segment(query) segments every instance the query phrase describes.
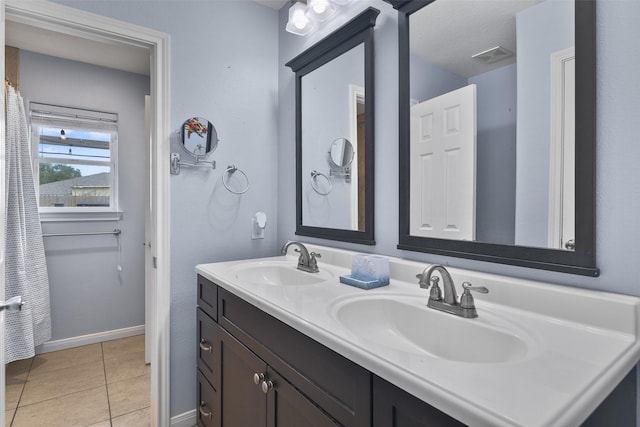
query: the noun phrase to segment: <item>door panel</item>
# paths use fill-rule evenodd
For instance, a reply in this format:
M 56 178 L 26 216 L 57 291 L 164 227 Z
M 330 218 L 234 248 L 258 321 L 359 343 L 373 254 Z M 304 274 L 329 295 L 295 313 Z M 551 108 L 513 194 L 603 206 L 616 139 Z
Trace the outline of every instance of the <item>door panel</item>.
M 267 394 L 267 427 L 334 427 L 342 425 L 334 420 L 317 406 L 309 400 L 299 391 L 270 368 L 267 373 L 267 379 L 273 382 L 273 387 Z
M 219 391 L 221 414 L 221 426 L 241 426 L 262 427 L 266 426 L 266 411 L 267 401 L 259 385 L 254 384 L 254 374 L 265 374 L 267 367 L 265 363 L 238 341 L 218 326 L 219 337 L 218 346 L 220 361 L 216 366 L 221 366 L 220 376 L 213 385 L 215 389 Z
M 469 85 L 462 88 L 417 104 L 411 107 L 411 159 L 410 234 L 414 236 L 464 240 L 475 240 L 476 148 L 476 85 Z

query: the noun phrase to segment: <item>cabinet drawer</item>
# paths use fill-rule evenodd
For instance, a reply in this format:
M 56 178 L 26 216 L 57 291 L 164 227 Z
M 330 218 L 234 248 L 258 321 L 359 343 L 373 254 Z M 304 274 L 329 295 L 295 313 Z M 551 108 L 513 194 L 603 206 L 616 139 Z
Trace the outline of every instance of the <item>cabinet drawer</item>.
M 219 288 L 219 316 L 218 323 L 277 371 L 295 387 L 342 425 L 352 427 L 371 426 L 371 374 L 365 369 L 264 312 L 222 288 Z
M 197 353 L 197 366 L 211 384 L 215 384 L 214 376 L 216 367 L 216 336 L 217 324 L 201 309 L 197 309 L 197 338 L 198 342 Z
M 197 373 L 197 425 L 199 427 L 220 427 L 220 413 L 218 401 L 215 390 L 199 370 Z
M 197 293 L 198 297 L 197 304 L 203 310 L 215 321 L 217 321 L 217 291 L 218 287 L 212 282 L 198 274 L 197 279 Z

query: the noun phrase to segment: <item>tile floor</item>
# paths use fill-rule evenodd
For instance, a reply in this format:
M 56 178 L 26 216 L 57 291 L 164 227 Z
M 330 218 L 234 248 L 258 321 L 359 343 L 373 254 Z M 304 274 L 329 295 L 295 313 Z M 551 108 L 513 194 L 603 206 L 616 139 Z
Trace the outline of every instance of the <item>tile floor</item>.
M 6 366 L 6 427 L 34 426 L 53 427 L 59 426 L 98 427 L 140 427 L 149 426 L 150 367 L 144 363 L 144 334 L 131 337 L 38 355 L 30 359 L 12 362 Z

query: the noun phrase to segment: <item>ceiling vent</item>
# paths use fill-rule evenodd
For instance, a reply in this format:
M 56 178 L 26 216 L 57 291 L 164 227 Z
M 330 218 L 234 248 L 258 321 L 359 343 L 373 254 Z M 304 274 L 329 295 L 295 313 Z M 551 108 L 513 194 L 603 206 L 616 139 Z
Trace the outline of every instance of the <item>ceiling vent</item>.
M 472 60 L 473 59 L 486 64 L 492 64 L 505 59 L 513 56 L 515 54 L 507 49 L 501 46 L 497 46 L 492 48 L 476 54 L 472 56 Z

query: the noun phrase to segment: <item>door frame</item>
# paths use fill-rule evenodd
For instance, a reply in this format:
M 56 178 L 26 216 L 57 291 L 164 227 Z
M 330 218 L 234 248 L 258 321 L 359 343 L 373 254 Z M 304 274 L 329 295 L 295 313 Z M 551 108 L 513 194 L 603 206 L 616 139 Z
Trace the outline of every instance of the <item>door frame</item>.
M 575 87 L 575 74 L 573 82 L 565 82 L 565 68 L 568 61 L 575 60 L 575 46 L 555 52 L 550 55 L 550 148 L 549 185 L 548 248 L 564 249 L 563 245 L 563 200 L 564 196 L 562 191 L 565 172 L 563 164 L 565 151 L 565 113 L 567 106 L 567 101 L 565 97 L 565 86 Z M 575 100 L 569 100 L 569 107 L 575 109 Z
M 151 426 L 165 426 L 170 424 L 170 341 L 169 337 L 170 315 L 170 213 L 169 156 L 170 148 L 169 113 L 170 79 L 169 36 L 164 33 L 46 1 L 0 0 L 0 22 L 13 21 L 38 28 L 107 43 L 133 45 L 148 49 L 150 57 L 151 104 L 151 136 L 154 143 L 151 147 L 151 162 L 150 186 L 153 197 L 152 216 L 152 255 L 157 266 L 154 270 L 155 292 L 153 301 L 154 311 L 151 362 Z M 3 207 L 5 195 L 4 176 L 4 158 L 5 144 L 4 119 L 0 119 L 0 209 L 0 220 L 5 223 L 5 216 Z M 4 74 L 4 42 L 5 36 L 3 31 L 0 41 L 1 69 Z M 0 390 L 4 396 L 4 368 L 0 377 Z M 4 273 L 0 281 L 0 296 L 4 298 Z M 4 268 L 4 254 L 0 252 L 0 269 Z M 4 251 L 4 233 L 0 231 L 0 242 Z M 0 419 L 0 427 L 4 425 L 4 410 Z M 4 399 L 1 400 L 0 409 L 4 409 Z M 0 350 L 4 349 L 2 339 Z
M 6 402 L 5 383 L 5 336 L 4 332 L 5 324 L 5 311 L 0 311 L 0 396 L 0 427 L 5 427 Z M 5 147 L 6 133 L 5 129 L 6 121 L 6 114 L 0 114 L 0 224 L 5 224 L 6 211 L 5 206 L 6 202 L 5 177 Z M 5 227 L 3 225 L 0 229 L 0 301 L 5 301 Z M 5 33 L 3 29 L 0 33 L 0 69 L 5 77 Z M 5 28 L 5 23 L 4 0 L 0 0 L 0 28 Z M 0 96 L 2 106 L 5 112 L 5 90 L 3 86 Z

